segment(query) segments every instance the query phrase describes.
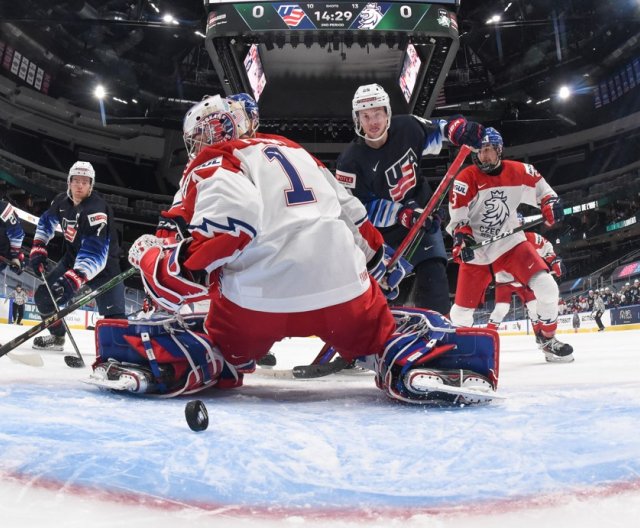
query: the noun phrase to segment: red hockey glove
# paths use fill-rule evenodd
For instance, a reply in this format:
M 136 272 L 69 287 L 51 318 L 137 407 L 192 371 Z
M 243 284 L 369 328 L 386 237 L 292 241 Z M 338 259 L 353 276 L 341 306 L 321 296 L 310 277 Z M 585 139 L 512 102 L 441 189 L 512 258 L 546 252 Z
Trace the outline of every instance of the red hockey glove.
M 31 267 L 38 275 L 47 271 L 48 263 L 48 253 L 45 244 L 40 240 L 35 239 L 33 243 L 32 248 L 29 255 Z
M 423 208 L 418 208 L 416 202 L 412 201 L 408 201 L 406 206 L 399 210 L 397 214 L 397 221 L 407 229 L 411 229 L 418 220 L 423 212 Z M 437 211 L 425 220 L 422 226 L 423 229 L 426 233 L 431 234 L 436 233 L 440 228 L 442 220 Z
M 545 225 L 549 227 L 553 226 L 556 222 L 561 221 L 564 217 L 564 210 L 560 199 L 556 196 L 545 196 L 541 202 L 541 211 L 545 221 Z
M 472 235 L 472 228 L 466 224 L 455 229 L 453 237 L 454 239 L 454 243 L 452 251 L 453 261 L 459 264 L 473 260 L 474 256 L 474 250 L 469 247 L 476 244 L 476 242 Z
M 455 146 L 467 145 L 473 148 L 477 149 L 481 148 L 481 141 L 484 134 L 484 126 L 478 123 L 471 121 L 467 121 L 463 116 L 457 116 L 447 123 L 445 127 L 445 133 L 449 141 Z
M 71 269 L 66 272 L 51 285 L 51 289 L 55 300 L 58 305 L 66 305 L 73 297 L 80 288 L 88 281 L 82 272 Z
M 186 248 L 184 240 L 176 244 L 165 247 L 153 246 L 143 253 L 139 265 L 143 284 L 147 293 L 154 302 L 167 311 L 177 313 L 183 304 L 208 299 L 208 287 L 197 282 L 193 274 L 182 266 L 180 257 L 181 249 Z
M 565 267 L 563 263 L 561 258 L 556 256 L 557 255 L 553 254 L 545 258 L 545 260 L 549 267 L 552 274 L 559 278 L 563 275 L 565 271 Z
M 11 271 L 18 275 L 19 275 L 23 272 L 25 265 L 25 257 L 23 252 L 19 249 L 10 249 L 10 259 L 9 267 Z

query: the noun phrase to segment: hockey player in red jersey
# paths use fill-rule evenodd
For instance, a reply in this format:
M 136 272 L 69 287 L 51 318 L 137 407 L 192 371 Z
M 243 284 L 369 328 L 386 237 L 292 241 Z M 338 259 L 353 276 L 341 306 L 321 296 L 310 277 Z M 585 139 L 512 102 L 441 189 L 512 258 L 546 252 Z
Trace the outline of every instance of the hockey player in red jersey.
M 190 160 L 183 177 L 178 199 L 164 217 L 186 228 L 186 238 L 143 235 L 132 246 L 128 260 L 140 270 L 146 291 L 157 305 L 174 314 L 186 303 L 208 299 L 211 305 L 205 321 L 192 316 L 136 321 L 130 324 L 97 324 L 98 360 L 94 366 L 94 383 L 116 389 L 172 395 L 193 393 L 209 386 L 230 387 L 242 385 L 244 374 L 254 371 L 256 361 L 267 353 L 274 343 L 286 337 L 317 335 L 348 361 L 358 358 L 375 371 L 377 384 L 392 398 L 414 403 L 439 401 L 471 403 L 490 400 L 498 378 L 497 340 L 494 333 L 481 329 L 455 329 L 439 314 L 422 309 L 390 311 L 376 277 L 388 292 L 393 291 L 408 268 L 405 261 L 387 270 L 382 236 L 367 219 L 366 209 L 337 182 L 329 171 L 299 145 L 283 137 L 255 133 L 257 126 L 250 112 L 251 101 L 245 98 L 212 96 L 205 99 L 187 113 L 184 124 L 184 137 Z M 467 391 L 480 391 L 469 401 Z
M 451 189 L 449 202 L 450 222 L 446 229 L 454 238 L 453 259 L 460 264 L 454 305 L 451 311 L 451 320 L 455 325 L 469 326 L 473 325 L 473 315 L 495 273 L 504 271 L 512 275 L 516 281 L 530 288 L 537 299 L 537 318 L 542 349 L 548 362 L 573 362 L 572 347 L 556 339 L 559 291 L 547 264 L 527 241 L 524 233 L 518 232 L 474 251 L 469 247 L 518 226 L 517 207 L 523 203 L 540 208 L 547 226 L 553 225 L 564 216 L 563 208 L 555 192 L 532 165 L 502 159 L 503 141 L 497 130 L 487 127 L 479 153 L 472 154 L 474 165 L 464 169 L 456 178 Z
M 536 299 L 532 290 L 518 282 L 509 272 L 500 271 L 495 274 L 495 305 L 489 319 L 488 328 L 497 330 L 509 310 L 512 296 L 516 295 L 526 307 L 536 338 L 536 342 L 540 345 L 542 341 L 540 333 L 542 323 L 538 320 Z M 527 242 L 531 244 L 548 266 L 551 273 L 557 279 L 562 276 L 564 267 L 561 259 L 556 254 L 552 245 L 546 238 L 539 234 L 531 232 L 525 232 Z

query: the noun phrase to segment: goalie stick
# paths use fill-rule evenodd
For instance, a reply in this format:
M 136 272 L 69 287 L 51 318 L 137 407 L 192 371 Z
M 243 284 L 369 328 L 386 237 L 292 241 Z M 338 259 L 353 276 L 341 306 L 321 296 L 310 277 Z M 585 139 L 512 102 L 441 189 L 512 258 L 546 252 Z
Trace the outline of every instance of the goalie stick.
M 103 293 L 111 289 L 118 284 L 137 273 L 137 268 L 130 268 L 111 279 L 98 288 L 83 295 L 75 301 L 62 309 L 58 312 L 47 317 L 39 324 L 32 327 L 22 334 L 0 347 L 0 357 L 5 355 L 28 340 L 41 332 L 72 312 L 85 305 Z M 74 363 L 79 359 L 74 356 L 64 356 L 65 363 L 70 366 L 69 362 Z

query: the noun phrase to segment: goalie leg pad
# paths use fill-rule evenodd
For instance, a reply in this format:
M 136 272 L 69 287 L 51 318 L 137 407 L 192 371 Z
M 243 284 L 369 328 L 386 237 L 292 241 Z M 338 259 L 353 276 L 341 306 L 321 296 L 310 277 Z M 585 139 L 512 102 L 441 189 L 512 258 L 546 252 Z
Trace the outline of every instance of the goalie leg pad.
M 409 403 L 478 403 L 490 400 L 484 397 L 477 401 L 460 399 L 460 388 L 467 383 L 467 390 L 496 391 L 499 371 L 499 338 L 497 332 L 481 328 L 454 328 L 446 318 L 432 311 L 421 309 L 398 309 L 392 311 L 397 324 L 396 332 L 388 342 L 382 354 L 376 358 L 376 384 L 391 397 Z M 433 380 L 440 379 L 442 391 L 418 390 L 411 386 L 411 381 L 417 379 L 413 373 L 418 373 L 422 376 L 433 375 Z M 442 396 L 448 390 L 446 386 L 457 387 L 452 396 Z M 469 383 L 476 386 L 469 389 Z
M 95 378 L 103 377 L 105 368 L 111 373 L 106 378 L 113 380 L 114 362 L 119 368 L 128 366 L 132 369 L 142 370 L 142 378 L 148 378 L 149 383 L 142 383 L 135 392 L 144 392 L 162 395 L 166 397 L 193 393 L 214 385 L 220 388 L 226 388 L 242 385 L 243 377 L 235 368 L 227 363 L 219 352 L 209 341 L 206 335 L 196 330 L 202 327 L 202 318 L 195 316 L 190 319 L 179 319 L 175 317 L 163 317 L 143 322 L 138 321 L 102 320 L 95 325 L 97 359 L 93 366 Z M 144 390 L 139 389 L 144 385 Z

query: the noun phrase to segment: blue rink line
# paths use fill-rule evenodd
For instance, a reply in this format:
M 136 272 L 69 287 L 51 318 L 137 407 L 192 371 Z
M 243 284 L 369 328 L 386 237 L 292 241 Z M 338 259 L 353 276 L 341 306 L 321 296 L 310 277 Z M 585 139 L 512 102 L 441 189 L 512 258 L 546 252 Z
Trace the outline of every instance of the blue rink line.
M 212 421 L 207 431 L 196 434 L 189 430 L 182 414 L 187 399 L 156 400 L 101 393 L 87 387 L 50 391 L 44 387 L 13 385 L 5 390 L 0 402 L 0 472 L 35 482 L 59 482 L 60 488 L 104 490 L 108 493 L 147 497 L 190 505 L 237 506 L 249 509 L 321 510 L 350 509 L 440 508 L 482 502 L 515 500 L 524 497 L 570 493 L 585 488 L 608 487 L 636 482 L 640 473 L 640 444 L 635 433 L 640 414 L 637 398 L 624 398 L 624 388 L 615 399 L 595 400 L 593 387 L 541 399 L 525 395 L 517 402 L 472 409 L 438 410 L 392 404 L 377 389 L 348 391 L 329 398 L 290 391 L 277 398 L 255 389 L 204 398 Z

